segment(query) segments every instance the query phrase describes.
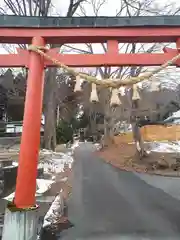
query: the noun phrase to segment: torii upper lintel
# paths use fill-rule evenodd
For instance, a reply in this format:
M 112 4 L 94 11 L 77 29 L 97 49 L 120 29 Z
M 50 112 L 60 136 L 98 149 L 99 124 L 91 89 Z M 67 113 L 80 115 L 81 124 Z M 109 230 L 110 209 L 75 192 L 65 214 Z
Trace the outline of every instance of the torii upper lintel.
M 129 17 L 73 17 L 69 18 L 65 17 L 38 17 L 18 16 L 0 15 L 0 43 L 23 43 L 30 44 L 33 36 L 42 36 L 46 41 L 46 43 L 56 43 L 60 44 L 65 43 L 86 43 L 105 42 L 108 40 L 116 40 L 119 42 L 127 43 L 138 42 L 175 42 L 180 35 L 180 16 L 144 16 L 127 18 Z

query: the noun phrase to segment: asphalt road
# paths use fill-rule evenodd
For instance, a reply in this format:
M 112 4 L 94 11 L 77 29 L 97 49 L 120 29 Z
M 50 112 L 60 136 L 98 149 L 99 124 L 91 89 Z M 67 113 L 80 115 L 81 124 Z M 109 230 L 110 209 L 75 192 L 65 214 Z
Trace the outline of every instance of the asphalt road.
M 121 171 L 105 163 L 92 152 L 93 148 L 91 144 L 86 143 L 77 148 L 75 152 L 75 162 L 73 174 L 72 193 L 68 203 L 68 213 L 69 219 L 74 225 L 72 229 L 64 230 L 61 234 L 60 239 L 64 240 L 93 239 L 109 239 L 113 240 L 118 239 L 148 240 L 153 239 L 170 239 L 168 240 L 180 239 L 180 201 L 158 187 L 155 187 L 156 184 L 150 184 L 136 174 Z

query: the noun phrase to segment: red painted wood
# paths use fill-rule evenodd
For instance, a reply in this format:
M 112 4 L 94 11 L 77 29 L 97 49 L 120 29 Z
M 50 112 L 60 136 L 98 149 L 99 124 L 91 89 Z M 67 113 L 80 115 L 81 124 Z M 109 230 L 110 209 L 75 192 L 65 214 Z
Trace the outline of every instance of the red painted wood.
M 44 80 L 44 67 L 43 58 L 38 54 L 34 52 L 29 52 L 29 71 L 28 75 L 26 95 L 24 115 L 23 124 L 23 131 L 22 133 L 20 150 L 18 171 L 16 184 L 15 199 L 14 201 L 17 207 L 22 208 L 26 208 L 35 205 L 36 201 L 35 199 L 36 185 L 37 169 L 39 152 L 40 142 L 40 131 L 41 125 L 42 105 L 43 98 Z M 45 45 L 43 38 L 39 37 L 34 37 L 32 43 L 33 44 L 38 46 L 41 45 Z
M 171 53 L 178 54 L 178 50 L 176 49 L 172 49 L 168 47 L 164 47 L 163 49 L 164 53 Z
M 165 27 L 159 28 L 155 27 L 149 28 L 143 27 L 145 28 L 140 28 L 135 28 L 71 28 L 66 29 L 62 28 L 57 29 L 29 28 L 31 29 L 25 28 L 21 28 L 17 29 L 11 28 L 1 28 L 0 35 L 0 43 L 31 43 L 32 37 L 37 36 L 43 36 L 47 43 L 84 43 L 105 42 L 108 40 L 117 40 L 120 42 L 164 42 L 175 42 L 179 38 L 180 34 L 180 27 Z
M 179 51 L 180 51 L 180 39 L 179 37 L 176 41 L 176 46 Z
M 107 53 L 110 54 L 118 54 L 118 41 L 116 40 L 108 40 L 107 43 Z
M 58 54 L 56 49 L 53 49 L 47 52 L 50 56 L 69 66 L 74 67 L 83 67 L 108 66 L 130 66 L 128 65 L 137 66 L 158 66 L 171 59 L 177 54 L 177 50 L 173 49 L 169 51 L 166 48 L 167 53 L 153 54 L 150 53 L 146 54 L 95 54 L 91 55 L 87 54 Z M 20 67 L 29 66 L 28 59 L 28 52 L 24 50 L 21 50 L 21 55 L 15 54 L 9 54 L 5 55 L 0 53 L 0 67 L 9 67 L 7 66 Z M 45 66 L 54 66 L 54 64 L 50 61 L 45 60 Z
M 160 65 L 173 58 L 176 54 L 177 53 L 169 52 L 171 53 L 153 54 L 110 54 L 112 55 L 106 54 L 95 54 L 91 55 L 81 54 L 65 54 L 63 55 L 49 52 L 49 55 L 55 58 L 61 62 L 69 66 L 76 67 L 85 67 L 106 66 L 156 66 Z M 52 66 L 52 62 L 48 61 L 44 61 L 48 66 Z
M 179 52 L 178 49 L 173 49 L 166 47 L 164 47 L 163 50 L 164 52 L 170 54 L 174 54 L 174 56 L 178 54 L 179 54 L 180 50 Z M 178 59 L 175 64 L 175 65 L 179 67 L 180 65 L 180 59 Z
M 29 63 L 29 52 L 22 49 L 17 48 L 17 53 L 19 54 L 0 54 L 0 67 L 28 67 Z

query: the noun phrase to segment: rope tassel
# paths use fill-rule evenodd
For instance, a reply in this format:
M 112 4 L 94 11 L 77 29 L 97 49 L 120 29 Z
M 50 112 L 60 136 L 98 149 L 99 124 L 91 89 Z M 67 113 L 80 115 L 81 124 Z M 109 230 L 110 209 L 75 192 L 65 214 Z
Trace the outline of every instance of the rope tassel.
M 118 94 L 119 94 L 119 93 L 118 89 L 113 89 L 112 92 L 110 103 L 111 106 L 117 106 L 122 104 Z
M 140 98 L 140 96 L 138 90 L 137 84 L 134 84 L 133 87 L 133 91 L 132 100 L 139 100 Z
M 77 75 L 77 74 L 85 80 L 91 83 L 92 83 L 106 87 L 109 87 L 118 88 L 122 86 L 130 86 L 137 83 L 150 78 L 155 74 L 159 73 L 159 72 L 175 63 L 176 61 L 180 59 L 180 53 L 179 53 L 171 59 L 166 62 L 152 71 L 153 72 L 146 73 L 143 75 L 135 77 L 131 77 L 122 81 L 119 79 L 115 81 L 112 81 L 112 79 L 108 79 L 98 80 L 96 77 L 88 75 L 88 74 L 77 72 L 72 68 L 69 67 L 63 63 L 59 61 L 55 58 L 51 57 L 47 52 L 48 52 L 48 49 L 43 46 L 43 47 L 40 46 L 30 45 L 28 48 L 29 51 L 33 51 L 39 54 L 45 58 L 45 59 L 50 61 L 54 63 L 53 64 L 61 68 L 69 73 L 73 75 Z
M 96 84 L 92 83 L 92 88 L 90 97 L 90 101 L 93 102 L 98 102 L 99 100 L 97 93 L 96 86 Z
M 76 77 L 76 81 L 74 89 L 74 92 L 81 92 L 82 90 L 80 79 L 80 77 L 78 74 Z

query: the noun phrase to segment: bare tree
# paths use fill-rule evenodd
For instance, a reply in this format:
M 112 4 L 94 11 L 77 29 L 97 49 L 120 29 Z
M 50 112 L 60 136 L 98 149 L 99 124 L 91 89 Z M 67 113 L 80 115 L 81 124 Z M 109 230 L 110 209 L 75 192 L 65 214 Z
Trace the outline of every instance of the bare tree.
M 59 89 L 58 85 L 60 84 L 61 88 L 69 89 L 67 84 L 62 85 L 57 80 L 57 68 L 51 68 L 46 71 L 45 85 L 44 104 L 44 108 L 45 122 L 44 143 L 44 147 L 48 149 L 55 149 L 56 143 L 56 115 L 59 102 L 63 102 L 58 93 Z M 23 0 L 20 4 L 19 0 L 3 0 L 2 6 L 0 9 L 0 13 L 3 14 L 8 13 L 20 16 L 41 16 L 46 17 L 51 15 L 51 11 L 57 6 L 53 6 L 52 0 Z M 70 17 L 74 15 L 78 8 L 85 0 L 70 0 L 66 15 L 66 16 Z M 62 47 L 59 45 L 55 45 L 57 46 L 52 45 L 51 47 Z M 23 48 L 26 48 L 26 45 L 19 45 Z M 7 48 L 7 44 L 5 46 L 8 51 L 11 51 L 11 49 Z M 65 74 L 61 72 L 61 75 Z

